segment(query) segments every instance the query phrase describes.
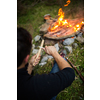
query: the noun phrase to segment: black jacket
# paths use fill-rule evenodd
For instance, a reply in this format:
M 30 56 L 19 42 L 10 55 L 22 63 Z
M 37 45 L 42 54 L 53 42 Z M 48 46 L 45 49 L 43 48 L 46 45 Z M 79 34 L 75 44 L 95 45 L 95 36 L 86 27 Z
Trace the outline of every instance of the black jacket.
M 70 86 L 73 81 L 75 77 L 75 74 L 73 69 L 71 68 L 66 68 L 56 73 L 48 74 L 38 75 L 38 74 L 34 76 L 28 74 L 27 69 L 27 65 L 26 67 L 21 69 L 17 70 L 17 100 L 50 100 L 52 97 L 57 95 L 60 91 L 65 89 L 66 87 Z

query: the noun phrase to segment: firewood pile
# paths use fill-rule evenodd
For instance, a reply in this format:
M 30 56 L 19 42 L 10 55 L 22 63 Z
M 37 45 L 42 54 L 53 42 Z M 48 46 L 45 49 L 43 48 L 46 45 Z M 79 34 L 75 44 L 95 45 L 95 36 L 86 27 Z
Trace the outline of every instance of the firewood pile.
M 44 38 L 45 37 L 49 39 L 56 39 L 54 40 L 64 39 L 70 37 L 72 37 L 79 34 L 80 32 L 84 33 L 84 24 L 82 23 L 84 19 L 84 18 L 69 19 L 67 19 L 67 22 L 71 24 L 68 24 L 57 26 L 57 19 L 55 19 L 51 18 L 49 14 L 48 14 L 44 16 L 45 21 L 46 20 L 44 24 L 41 26 L 40 27 L 40 33 L 44 34 Z M 58 27 L 56 28 L 52 30 L 52 29 L 55 25 L 56 26 Z M 79 30 L 75 30 L 75 28 L 77 29 Z

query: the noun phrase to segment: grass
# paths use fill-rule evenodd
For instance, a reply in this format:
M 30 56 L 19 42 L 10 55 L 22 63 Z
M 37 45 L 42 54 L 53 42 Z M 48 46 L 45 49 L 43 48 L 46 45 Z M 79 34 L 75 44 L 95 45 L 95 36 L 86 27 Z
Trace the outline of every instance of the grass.
M 61 6 L 56 4 L 52 5 L 47 5 L 47 2 L 41 2 L 37 3 L 34 7 L 30 6 L 27 7 L 27 5 L 31 5 L 32 4 L 32 0 L 24 0 L 26 1 L 18 5 L 19 9 L 17 15 L 17 25 L 18 27 L 22 27 L 28 30 L 31 34 L 33 38 L 33 40 L 36 35 L 39 35 L 39 28 L 44 22 L 43 16 L 49 13 L 54 19 L 58 13 L 58 11 Z M 72 84 L 72 85 L 67 88 L 66 88 L 58 94 L 56 99 L 59 100 L 84 100 L 84 84 L 77 73 L 75 72 L 76 77 L 75 80 Z M 85 15 L 83 14 L 84 10 L 83 3 L 85 1 L 81 0 L 72 0 L 68 7 L 63 7 L 63 11 L 65 12 L 65 18 L 75 18 Z M 82 44 L 77 41 L 74 42 L 78 43 L 78 47 L 75 49 L 73 49 L 73 53 L 70 55 L 69 59 L 77 68 L 81 73 L 83 77 L 84 75 L 84 49 L 82 49 L 84 46 L 84 44 Z M 42 66 L 37 65 L 34 70 L 34 75 L 38 73 L 38 74 L 42 74 L 44 73 L 48 74 L 50 72 L 52 68 L 53 60 L 49 60 L 46 65 Z M 38 45 L 41 43 L 39 42 L 34 42 L 34 41 L 32 42 L 36 45 Z M 50 1 L 52 2 L 49 3 L 53 3 L 53 0 Z M 30 58 L 32 55 L 31 53 Z M 54 1 L 58 1 L 56 0 L 54 0 Z

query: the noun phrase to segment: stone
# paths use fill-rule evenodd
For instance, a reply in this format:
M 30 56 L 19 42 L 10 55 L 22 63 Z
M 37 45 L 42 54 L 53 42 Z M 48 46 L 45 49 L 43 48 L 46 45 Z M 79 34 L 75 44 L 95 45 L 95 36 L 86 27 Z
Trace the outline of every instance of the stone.
M 44 14 L 44 19 L 47 20 L 51 18 L 51 15 L 50 14 L 46 14 L 45 16 Z
M 52 23 L 53 20 L 49 19 L 47 20 L 46 21 L 46 22 L 39 27 L 40 31 L 40 33 L 47 33 L 48 32 L 48 28 L 49 28 L 51 23 Z
M 42 66 L 46 64 L 48 62 L 46 62 L 39 63 L 40 66 Z
M 33 49 L 32 53 L 35 54 L 37 54 L 38 53 L 38 49 Z
M 41 61 L 41 63 L 46 62 L 48 59 L 48 55 L 47 55 L 43 56 L 43 57 Z
M 54 46 L 56 49 L 58 53 L 59 50 L 59 46 L 57 42 Z
M 32 44 L 32 49 L 34 49 L 35 48 L 35 44 Z
M 84 38 L 82 37 L 78 37 L 80 36 L 76 37 L 76 40 L 80 42 L 80 43 L 84 43 Z
M 39 49 L 33 49 L 32 54 L 34 55 L 38 53 Z M 42 49 L 40 55 L 42 56 L 43 55 L 43 51 Z
M 65 54 L 66 57 L 67 54 L 66 50 L 64 50 L 61 52 Z
M 45 39 L 45 45 L 53 45 L 59 42 L 58 40 L 57 40 Z
M 82 34 L 84 33 L 81 32 L 76 36 L 81 37 L 82 37 Z
M 40 26 L 40 33 L 47 33 L 48 29 L 50 25 L 51 24 L 45 23 L 44 24 Z
M 54 57 L 49 55 L 48 54 L 48 58 L 51 59 Z
M 77 43 L 73 43 L 72 46 L 72 47 L 76 49 L 78 46 L 78 44 Z
M 53 56 L 49 55 L 48 56 L 48 61 L 51 62 L 52 62 Z
M 74 42 L 74 38 L 68 38 L 63 41 L 63 45 L 70 45 Z
M 54 56 L 46 55 L 44 56 L 43 57 L 41 61 L 41 63 L 45 62 L 49 59 L 52 59 L 53 57 Z
M 72 53 L 72 46 L 64 46 L 67 50 L 67 51 Z
M 34 39 L 35 41 L 36 42 L 40 40 L 41 36 L 37 35 Z

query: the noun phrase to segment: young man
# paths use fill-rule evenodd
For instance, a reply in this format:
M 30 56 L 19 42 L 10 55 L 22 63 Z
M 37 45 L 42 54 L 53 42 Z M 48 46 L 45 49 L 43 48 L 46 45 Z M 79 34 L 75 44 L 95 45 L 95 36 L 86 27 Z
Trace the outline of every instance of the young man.
M 32 38 L 28 31 L 22 28 L 17 28 L 17 99 L 20 100 L 51 100 L 55 100 L 56 96 L 60 91 L 65 89 L 66 87 L 70 86 L 73 81 L 75 77 L 75 75 L 74 71 L 65 59 L 64 59 L 59 55 L 54 46 L 46 46 L 44 49 L 44 51 L 48 54 L 53 56 L 55 60 L 54 66 L 49 74 L 35 75 L 36 76 L 31 75 L 32 71 L 34 66 L 32 66 L 34 61 L 36 57 L 36 55 L 31 58 L 28 64 L 28 61 L 32 45 L 31 40 L 32 42 Z M 39 57 L 36 61 L 35 65 L 39 63 L 40 57 L 39 55 Z

